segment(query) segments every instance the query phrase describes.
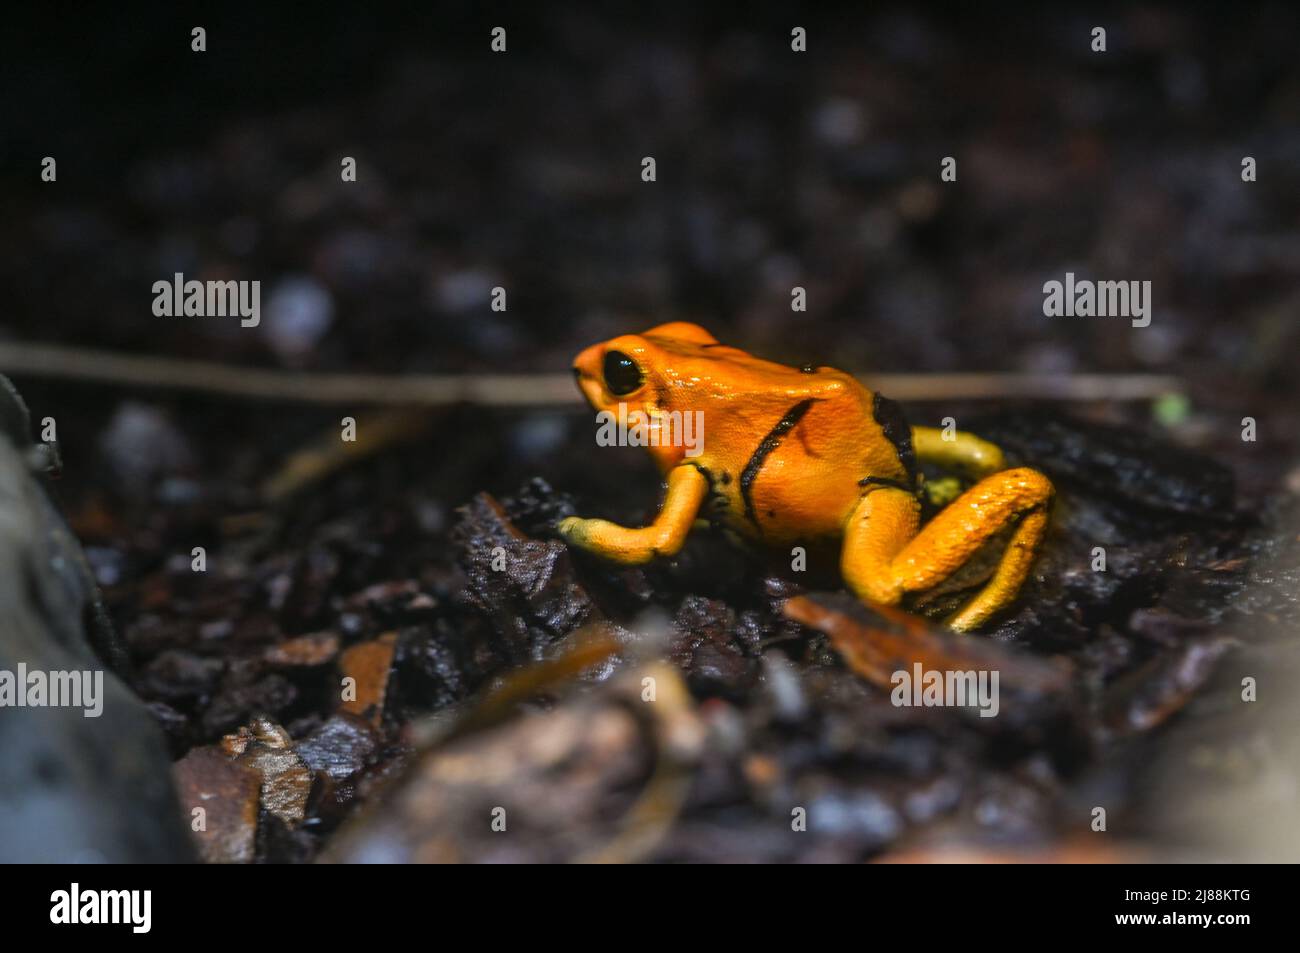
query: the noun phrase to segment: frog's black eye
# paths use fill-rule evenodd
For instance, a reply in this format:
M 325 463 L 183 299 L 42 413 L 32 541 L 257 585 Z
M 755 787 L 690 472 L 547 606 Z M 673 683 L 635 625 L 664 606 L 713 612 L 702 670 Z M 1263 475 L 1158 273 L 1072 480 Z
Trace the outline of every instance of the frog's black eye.
M 610 351 L 605 354 L 603 369 L 606 386 L 613 395 L 622 396 L 632 393 L 640 387 L 643 381 L 643 374 L 640 368 L 632 358 L 620 351 Z

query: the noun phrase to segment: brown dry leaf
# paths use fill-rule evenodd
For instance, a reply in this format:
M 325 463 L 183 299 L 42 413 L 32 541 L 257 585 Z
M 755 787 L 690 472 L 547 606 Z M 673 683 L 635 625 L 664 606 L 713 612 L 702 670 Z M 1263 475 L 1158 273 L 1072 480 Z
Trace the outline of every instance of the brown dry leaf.
M 173 774 L 185 820 L 190 828 L 202 859 L 209 863 L 248 863 L 254 859 L 261 780 L 259 773 L 250 765 L 232 759 L 216 745 L 191 750 L 173 766 Z M 201 819 L 200 830 L 193 829 Z
M 944 671 L 985 670 L 999 671 L 1002 685 L 1037 695 L 1066 691 L 1070 685 L 1070 666 L 1062 659 L 1045 660 L 1018 653 L 998 643 L 975 636 L 962 635 L 935 627 L 922 618 L 892 607 L 867 606 L 849 595 L 815 595 L 794 597 L 784 603 L 783 613 L 793 620 L 823 632 L 851 669 L 880 688 L 891 689 L 893 674 L 900 670 L 910 671 L 917 662 L 926 670 Z
M 355 693 L 344 698 L 340 705 L 341 710 L 367 718 L 375 727 L 381 723 L 390 674 L 397 641 L 397 632 L 388 632 L 375 639 L 353 645 L 344 652 L 339 660 L 339 667 L 343 676 L 354 680 Z

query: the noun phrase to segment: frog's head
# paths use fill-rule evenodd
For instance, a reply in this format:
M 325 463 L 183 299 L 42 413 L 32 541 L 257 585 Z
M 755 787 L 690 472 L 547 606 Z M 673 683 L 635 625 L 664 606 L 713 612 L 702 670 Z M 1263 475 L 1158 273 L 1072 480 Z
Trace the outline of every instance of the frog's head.
M 706 348 L 719 347 L 717 340 L 703 328 L 689 322 L 674 322 L 661 325 L 640 334 L 622 335 L 587 348 L 576 357 L 572 367 L 578 387 L 595 410 L 625 420 L 631 415 L 629 426 L 643 430 L 656 428 L 668 413 L 684 409 L 673 405 L 683 400 L 680 388 L 691 384 L 690 368 Z M 681 460 L 681 448 L 661 446 L 658 440 L 643 441 L 664 468 Z
M 639 334 L 623 335 L 587 348 L 574 359 L 573 370 L 579 388 L 595 410 L 617 413 L 620 404 L 648 411 L 667 411 L 674 367 L 680 365 L 684 354 L 718 344 L 715 338 L 700 326 L 687 322 L 671 322 Z

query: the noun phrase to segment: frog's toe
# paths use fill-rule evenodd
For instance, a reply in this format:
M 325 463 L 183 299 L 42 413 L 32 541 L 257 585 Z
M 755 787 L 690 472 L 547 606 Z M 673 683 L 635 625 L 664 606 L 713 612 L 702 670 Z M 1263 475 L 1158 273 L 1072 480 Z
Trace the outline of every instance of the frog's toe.
M 575 516 L 569 516 L 560 520 L 556 526 L 556 531 L 560 537 L 569 542 L 580 542 L 585 535 L 582 528 L 585 520 Z

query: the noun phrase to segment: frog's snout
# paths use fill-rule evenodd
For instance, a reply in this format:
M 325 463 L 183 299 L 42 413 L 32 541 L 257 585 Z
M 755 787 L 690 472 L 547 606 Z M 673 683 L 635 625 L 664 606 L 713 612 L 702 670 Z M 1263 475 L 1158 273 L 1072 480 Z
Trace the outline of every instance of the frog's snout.
M 576 365 L 571 368 L 576 386 L 585 399 L 594 406 L 593 395 L 589 390 L 590 380 L 584 378 L 584 370 L 580 367 Z
M 576 385 L 590 405 L 599 409 L 602 397 L 602 386 L 599 374 L 601 348 L 597 345 L 588 348 L 576 357 L 571 368 Z
M 584 377 L 591 379 L 598 378 L 604 348 L 598 344 L 587 347 L 573 359 L 573 372 L 580 383 Z

